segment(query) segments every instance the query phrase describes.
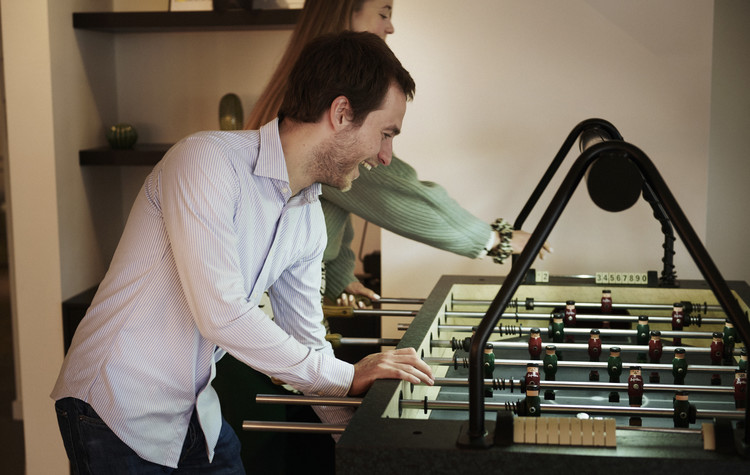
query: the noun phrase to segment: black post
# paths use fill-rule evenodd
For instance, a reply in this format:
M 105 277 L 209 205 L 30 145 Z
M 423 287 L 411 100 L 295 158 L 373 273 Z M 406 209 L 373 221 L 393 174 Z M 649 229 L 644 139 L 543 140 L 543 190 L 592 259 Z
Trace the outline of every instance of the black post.
M 650 159 L 638 148 L 628 143 L 616 140 L 596 144 L 584 151 L 574 163 L 531 236 L 526 246 L 514 264 L 472 339 L 469 361 L 469 396 L 470 408 L 468 430 L 469 446 L 488 446 L 485 442 L 483 379 L 482 351 L 501 316 L 557 221 L 589 166 L 602 154 L 616 151 L 625 152 L 638 168 L 675 227 L 685 245 L 728 317 L 732 321 L 745 342 L 750 341 L 750 323 L 745 319 L 739 305 L 684 214 Z M 745 442 L 750 444 L 748 417 L 746 412 Z

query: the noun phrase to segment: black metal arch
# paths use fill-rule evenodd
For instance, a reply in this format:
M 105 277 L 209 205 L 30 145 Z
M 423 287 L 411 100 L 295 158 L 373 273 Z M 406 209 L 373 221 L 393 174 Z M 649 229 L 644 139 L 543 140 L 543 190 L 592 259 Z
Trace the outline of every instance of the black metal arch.
M 578 185 L 584 177 L 586 171 L 601 154 L 616 152 L 623 152 L 636 165 L 653 194 L 661 204 L 697 266 L 729 318 L 734 324 L 744 342 L 750 342 L 750 326 L 734 296 L 663 179 L 649 157 L 637 147 L 621 140 L 613 140 L 595 144 L 581 153 L 572 166 L 529 239 L 526 246 L 513 265 L 503 284 L 477 329 L 471 344 L 469 361 L 469 400 L 470 404 L 469 423 L 459 440 L 459 444 L 477 447 L 486 447 L 492 444 L 486 440 L 484 396 L 483 391 L 483 349 L 511 299 L 524 278 Z M 619 133 L 607 122 L 596 118 L 581 123 L 573 130 L 550 168 L 552 175 L 581 131 L 593 125 L 603 125 L 614 130 L 617 137 Z M 521 213 L 517 222 L 522 224 L 546 185 L 544 177 L 534 192 L 538 194 L 531 205 Z M 750 419 L 746 410 L 744 442 L 749 443 Z

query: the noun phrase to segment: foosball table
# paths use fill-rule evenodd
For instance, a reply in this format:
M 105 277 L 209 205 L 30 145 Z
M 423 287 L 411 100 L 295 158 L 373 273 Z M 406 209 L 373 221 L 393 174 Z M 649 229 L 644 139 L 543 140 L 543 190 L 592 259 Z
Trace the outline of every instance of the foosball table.
M 474 448 L 461 442 L 468 411 L 468 345 L 479 319 L 503 282 L 501 277 L 444 276 L 424 303 L 398 345 L 416 348 L 423 359 L 432 365 L 437 384 L 431 387 L 395 381 L 378 381 L 366 395 L 336 447 L 337 473 L 444 473 L 474 469 L 494 472 L 519 464 L 554 464 L 558 473 L 604 470 L 613 472 L 668 469 L 707 470 L 750 467 L 750 461 L 738 452 L 735 439 L 744 437 L 747 355 L 709 288 L 703 282 L 682 282 L 679 288 L 649 288 L 645 286 L 609 286 L 605 288 L 582 279 L 558 278 L 544 284 L 521 285 L 492 335 L 485 358 L 484 399 L 488 445 Z M 750 289 L 745 282 L 730 282 L 732 291 L 747 313 Z
M 661 471 L 696 473 L 729 470 L 745 473 L 750 469 L 750 422 L 746 410 L 748 404 L 746 344 L 750 338 L 748 311 L 750 288 L 744 281 L 725 282 L 651 160 L 606 121 L 592 118 L 575 126 L 515 222 L 514 229 L 523 229 L 524 222 L 574 142 L 580 137 L 581 152 L 506 277 L 444 276 L 421 305 L 400 341 L 377 344 L 415 348 L 437 377 L 434 387 L 389 380 L 377 380 L 362 400 L 325 398 L 315 402 L 303 397 L 296 403 L 357 405 L 356 412 L 347 427 L 323 427 L 319 429 L 342 434 L 336 448 L 336 473 L 495 473 L 510 470 L 548 470 L 558 473 L 657 473 Z M 540 278 L 530 267 L 584 175 L 593 201 L 603 209 L 614 212 L 626 209 L 643 197 L 651 206 L 664 234 L 663 272 L 642 274 Z M 675 229 L 705 280 L 677 281 L 672 262 Z

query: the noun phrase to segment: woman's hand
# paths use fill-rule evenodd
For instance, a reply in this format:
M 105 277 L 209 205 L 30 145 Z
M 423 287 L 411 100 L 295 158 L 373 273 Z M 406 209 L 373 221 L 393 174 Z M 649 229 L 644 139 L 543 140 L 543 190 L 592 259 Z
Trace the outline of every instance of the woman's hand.
M 520 254 L 523 250 L 527 243 L 530 237 L 530 233 L 522 230 L 514 230 L 510 241 L 512 249 L 512 254 Z M 545 242 L 539 252 L 539 258 L 543 260 L 546 253 L 550 253 L 554 251 L 553 250 L 547 241 Z
M 336 304 L 340 306 L 350 306 L 356 308 L 364 308 L 372 304 L 372 301 L 376 301 L 380 299 L 380 296 L 372 290 L 366 287 L 360 281 L 356 281 L 349 284 L 339 298 L 337 298 Z

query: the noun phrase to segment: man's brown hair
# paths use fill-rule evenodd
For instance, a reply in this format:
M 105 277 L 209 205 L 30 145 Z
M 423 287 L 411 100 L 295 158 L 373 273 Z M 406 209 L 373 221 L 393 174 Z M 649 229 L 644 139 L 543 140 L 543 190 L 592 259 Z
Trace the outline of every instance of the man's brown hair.
M 340 33 L 323 35 L 310 42 L 302 51 L 289 76 L 288 87 L 278 114 L 280 119 L 288 118 L 296 121 L 310 123 L 317 122 L 336 97 L 345 96 L 352 107 L 354 124 L 360 124 L 369 113 L 380 108 L 391 84 L 396 84 L 409 100 L 413 98 L 415 87 L 413 79 L 383 40 L 372 33 L 344 31 Z

